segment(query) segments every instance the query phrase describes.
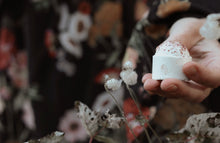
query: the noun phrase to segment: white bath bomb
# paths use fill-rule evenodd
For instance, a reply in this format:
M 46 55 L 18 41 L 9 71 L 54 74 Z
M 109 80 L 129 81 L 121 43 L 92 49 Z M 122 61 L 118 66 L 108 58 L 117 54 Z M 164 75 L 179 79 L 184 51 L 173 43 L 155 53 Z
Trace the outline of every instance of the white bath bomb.
M 168 78 L 174 78 L 182 80 L 187 80 L 187 78 L 184 73 L 183 74 L 182 68 L 184 64 L 190 61 L 192 61 L 192 58 L 189 53 L 187 48 L 185 47 L 180 43 L 176 41 L 169 41 L 163 43 L 158 47 L 157 47 L 155 55 L 153 57 L 153 64 L 152 75 L 152 79 L 159 80 L 167 79 Z

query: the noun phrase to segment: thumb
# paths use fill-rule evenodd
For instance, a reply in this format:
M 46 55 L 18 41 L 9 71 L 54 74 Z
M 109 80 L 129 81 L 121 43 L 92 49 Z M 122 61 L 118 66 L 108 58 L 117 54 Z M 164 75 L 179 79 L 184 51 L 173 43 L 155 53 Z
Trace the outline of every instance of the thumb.
M 215 69 L 213 69 L 211 70 L 205 67 L 194 62 L 187 62 L 183 67 L 183 71 L 185 74 L 189 79 L 194 81 L 205 86 L 212 87 L 214 88 L 220 86 L 220 75 L 219 70 Z
M 202 37 L 199 32 L 200 28 L 203 24 L 205 21 L 205 19 L 191 18 L 182 18 L 173 24 L 170 30 L 170 34 L 167 40 L 170 41 L 177 41 L 179 42 L 189 49 L 195 45 L 196 43 L 202 39 Z

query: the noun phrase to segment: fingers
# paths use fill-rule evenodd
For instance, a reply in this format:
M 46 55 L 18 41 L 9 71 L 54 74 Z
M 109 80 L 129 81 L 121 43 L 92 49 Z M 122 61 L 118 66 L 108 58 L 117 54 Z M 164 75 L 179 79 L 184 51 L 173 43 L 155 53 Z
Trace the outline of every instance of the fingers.
M 194 62 L 188 62 L 190 63 L 186 63 L 183 68 L 183 71 L 188 78 L 198 83 L 209 87 L 213 87 L 214 88 L 219 86 L 220 84 L 220 71 L 216 68 L 215 70 L 214 68 L 211 70 Z
M 147 79 L 152 79 L 152 74 L 150 73 L 145 74 L 142 78 L 142 80 L 143 84 Z
M 161 82 L 157 80 L 153 80 L 152 78 L 152 74 L 148 73 L 149 74 L 145 74 L 142 79 L 142 81 L 144 84 L 144 89 L 146 90 L 151 94 L 158 94 L 159 96 L 160 92 L 160 84 Z
M 157 80 L 153 80 L 152 78 L 152 74 L 148 74 L 144 75 L 144 77 L 142 79 L 143 84 L 144 82 L 144 89 L 152 92 L 154 91 L 158 91 L 160 88 L 160 84 L 161 82 Z
M 166 79 L 162 81 L 153 80 L 151 74 L 146 74 L 143 78 L 142 80 L 144 84 L 144 89 L 148 91 L 150 93 L 159 95 L 170 98 L 180 98 L 193 102 L 200 102 L 206 98 L 209 94 L 211 90 L 211 88 L 207 88 L 198 84 L 196 84 L 193 82 L 186 82 L 176 79 Z
M 184 99 L 188 101 L 195 102 L 200 102 L 206 98 L 209 94 L 211 90 L 203 86 L 196 84 L 192 82 L 185 82 L 180 80 L 174 79 L 166 79 L 162 81 L 160 87 L 163 92 L 163 95 L 170 98 L 180 98 Z

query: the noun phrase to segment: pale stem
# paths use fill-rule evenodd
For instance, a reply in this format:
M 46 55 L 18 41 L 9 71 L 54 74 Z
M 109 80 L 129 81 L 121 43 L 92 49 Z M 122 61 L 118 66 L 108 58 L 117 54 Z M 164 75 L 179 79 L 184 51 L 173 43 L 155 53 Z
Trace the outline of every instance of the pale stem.
M 140 105 L 137 98 L 136 98 L 135 94 L 131 88 L 126 84 L 126 86 L 130 94 L 130 95 L 134 101 L 138 109 L 139 113 L 143 118 L 144 116 L 141 110 Z M 157 134 L 150 124 L 146 119 L 145 122 L 146 122 L 153 133 L 158 139 L 160 143 L 162 143 L 162 142 Z M 146 129 L 144 125 L 141 124 L 143 123 L 140 123 L 144 129 L 149 142 L 151 142 L 151 140 L 149 136 L 149 134 Z
M 96 132 L 93 136 L 90 137 L 89 143 L 92 143 L 93 140 L 96 135 L 98 135 L 99 132 L 103 129 L 104 129 L 104 127 L 102 128 Z
M 113 95 L 112 94 L 108 89 L 106 86 L 104 86 L 106 91 L 108 92 L 113 99 L 121 114 L 125 120 L 125 122 L 129 128 L 132 134 L 135 138 L 136 142 L 140 143 L 139 142 L 137 139 L 136 135 L 135 135 L 133 130 L 130 126 L 127 120 L 121 107 L 120 106 L 120 105 Z

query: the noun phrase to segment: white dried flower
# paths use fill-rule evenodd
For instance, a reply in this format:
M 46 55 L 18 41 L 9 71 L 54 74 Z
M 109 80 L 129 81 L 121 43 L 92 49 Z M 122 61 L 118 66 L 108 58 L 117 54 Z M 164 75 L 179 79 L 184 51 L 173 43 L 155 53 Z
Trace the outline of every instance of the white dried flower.
M 133 65 L 131 61 L 126 61 L 123 66 L 123 69 L 126 70 L 130 69 L 133 70 L 133 68 L 134 70 Z
M 64 134 L 64 133 L 59 131 L 55 131 L 54 134 L 54 135 L 58 137 L 59 136 L 63 136 Z
M 215 40 L 220 38 L 220 30 L 219 21 L 218 21 L 220 18 L 220 14 L 210 14 L 209 16 L 208 14 L 206 21 L 202 27 L 200 29 L 200 34 L 204 37 L 208 39 L 211 39 Z
M 220 131 L 220 113 L 203 113 L 201 114 L 193 115 L 188 118 L 186 123 L 185 127 L 177 132 L 175 132 L 175 136 L 173 137 L 171 137 L 171 139 L 176 140 L 177 136 L 178 138 L 183 135 L 186 136 L 185 132 L 186 132 L 191 134 L 187 135 L 190 140 L 194 140 L 194 139 L 198 141 L 198 140 L 203 142 L 205 139 L 205 138 L 209 138 L 211 143 L 219 143 L 220 141 L 220 135 L 219 137 Z
M 58 143 L 63 142 L 64 133 L 57 131 L 54 132 L 39 139 L 35 140 L 30 140 L 26 142 L 23 143 Z
M 91 136 L 95 135 L 98 130 L 98 126 L 100 114 L 97 112 L 91 110 L 88 106 L 84 104 L 79 101 L 76 101 L 75 104 L 75 108 L 76 108 L 78 112 L 78 116 L 80 117 L 82 124 L 86 130 L 89 135 Z
M 113 90 L 114 91 L 120 88 L 121 86 L 122 81 L 120 80 L 118 80 L 113 78 L 111 79 L 106 81 L 105 85 L 109 90 Z
M 193 115 L 189 117 L 185 126 L 185 129 L 191 133 L 195 135 L 200 134 L 205 136 L 216 137 L 220 140 L 219 133 L 220 135 L 220 113 L 202 113 L 204 114 Z
M 104 76 L 104 80 L 107 81 L 110 79 L 109 75 L 105 74 Z
M 100 121 L 100 125 L 104 127 L 109 128 L 115 129 L 119 128 L 125 123 L 125 119 L 122 117 L 116 117 L 116 114 L 111 114 L 108 109 L 104 114 L 104 115 L 101 116 Z
M 120 74 L 120 76 L 124 82 L 128 85 L 133 85 L 137 83 L 137 77 L 138 77 L 136 72 L 132 70 L 123 70 Z
M 112 129 L 119 128 L 123 125 L 125 121 L 123 117 L 116 117 L 116 114 L 111 114 L 108 109 L 104 114 L 100 112 L 92 111 L 88 106 L 84 104 L 79 101 L 76 101 L 75 104 L 75 108 L 78 110 L 78 114 L 81 120 L 82 124 L 87 131 L 87 133 L 91 136 L 95 135 L 98 131 L 99 127 L 112 128 Z

